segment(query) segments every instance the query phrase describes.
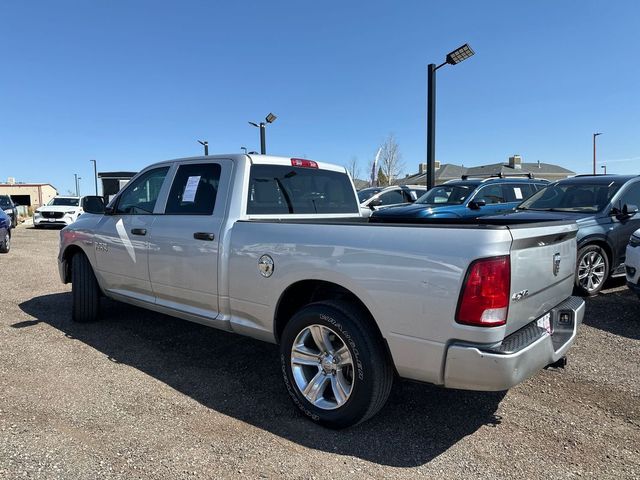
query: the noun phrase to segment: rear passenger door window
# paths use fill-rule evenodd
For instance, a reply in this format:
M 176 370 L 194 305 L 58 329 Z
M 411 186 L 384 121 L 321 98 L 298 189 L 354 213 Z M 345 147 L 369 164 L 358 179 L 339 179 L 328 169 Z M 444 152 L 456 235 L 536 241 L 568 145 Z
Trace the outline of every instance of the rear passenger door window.
M 165 214 L 172 215 L 212 215 L 215 207 L 221 172 L 221 165 L 214 163 L 205 164 L 187 164 L 179 166 L 169 193 L 165 210 Z
M 521 202 L 525 200 L 532 195 L 536 191 L 533 184 L 521 183 L 523 184 L 517 184 L 507 184 L 503 185 L 504 195 L 506 202 Z

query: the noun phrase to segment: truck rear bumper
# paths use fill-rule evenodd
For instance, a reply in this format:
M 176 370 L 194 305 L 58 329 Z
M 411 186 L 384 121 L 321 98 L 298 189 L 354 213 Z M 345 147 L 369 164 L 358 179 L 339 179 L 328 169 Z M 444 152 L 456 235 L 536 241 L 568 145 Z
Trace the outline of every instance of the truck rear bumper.
M 546 366 L 561 359 L 575 340 L 578 326 L 583 320 L 585 304 L 580 297 L 570 297 L 548 312 L 552 333 L 534 321 L 506 338 L 501 344 L 493 346 L 485 346 L 453 342 L 447 349 L 444 380 L 444 387 L 471 390 L 496 391 L 510 388 L 527 379 Z

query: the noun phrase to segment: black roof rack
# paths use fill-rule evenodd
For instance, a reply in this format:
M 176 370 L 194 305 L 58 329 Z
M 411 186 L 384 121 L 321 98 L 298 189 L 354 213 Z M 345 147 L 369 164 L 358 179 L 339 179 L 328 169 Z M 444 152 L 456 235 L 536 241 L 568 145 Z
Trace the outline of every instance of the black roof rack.
M 512 173 L 506 174 L 499 172 L 500 173 L 486 174 L 481 174 L 475 175 L 466 174 L 461 176 L 461 180 L 465 180 L 473 178 L 499 178 L 520 177 L 526 177 L 533 180 L 534 176 L 533 173 L 529 172 L 517 173 Z

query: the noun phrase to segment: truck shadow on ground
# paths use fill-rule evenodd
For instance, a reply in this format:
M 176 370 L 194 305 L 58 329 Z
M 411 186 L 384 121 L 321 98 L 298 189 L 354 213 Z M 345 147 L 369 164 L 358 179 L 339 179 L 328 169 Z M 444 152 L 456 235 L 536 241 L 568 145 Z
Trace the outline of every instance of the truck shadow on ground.
M 63 332 L 69 338 L 81 341 L 102 353 L 111 361 L 129 365 L 163 382 L 174 389 L 210 408 L 310 448 L 350 456 L 385 465 L 401 467 L 418 466 L 430 461 L 484 425 L 494 426 L 501 423 L 496 411 L 506 392 L 472 392 L 448 390 L 410 382 L 396 382 L 388 403 L 377 416 L 365 423 L 342 431 L 332 431 L 313 424 L 298 413 L 290 400 L 282 382 L 278 350 L 276 346 L 177 319 L 106 299 L 102 300 L 103 320 L 90 324 L 77 324 L 70 321 L 70 292 L 39 296 L 20 304 L 22 310 L 36 319 L 14 324 L 13 328 L 27 328 L 42 321 Z
M 632 339 L 640 340 L 640 299 L 627 288 L 621 290 L 618 288 L 625 285 L 626 280 L 617 278 L 608 281 L 601 293 L 593 297 L 585 298 L 586 304 L 586 309 L 583 323 L 595 328 Z

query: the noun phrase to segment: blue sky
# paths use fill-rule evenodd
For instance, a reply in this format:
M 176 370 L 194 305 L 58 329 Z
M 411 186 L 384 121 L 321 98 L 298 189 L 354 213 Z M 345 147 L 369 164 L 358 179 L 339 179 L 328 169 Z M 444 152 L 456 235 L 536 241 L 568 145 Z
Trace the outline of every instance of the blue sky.
M 158 160 L 201 154 L 196 139 L 208 139 L 211 153 L 239 152 L 241 146 L 259 150 L 258 131 L 246 122 L 259 120 L 272 110 L 279 118 L 267 131 L 268 153 L 311 158 L 345 164 L 355 155 L 361 164 L 361 178 L 380 144 L 391 131 L 396 135 L 408 173 L 414 173 L 425 156 L 426 64 L 442 62 L 446 53 L 468 41 L 477 55 L 459 65 L 438 70 L 436 158 L 443 163 L 475 165 L 505 161 L 513 153 L 521 154 L 524 161 L 556 163 L 578 172 L 591 172 L 592 133 L 599 130 L 598 159 L 606 162 L 610 173 L 640 173 L 640 36 L 638 32 L 640 2 L 630 1 L 339 2 L 81 1 L 36 2 L 27 0 L 0 4 L 0 57 L 3 63 L 0 79 L 0 181 L 11 175 L 24 182 L 51 182 L 62 194 L 74 188 L 73 173 L 82 176 L 81 190 L 92 191 L 92 158 L 97 159 L 99 171 L 136 170 Z

